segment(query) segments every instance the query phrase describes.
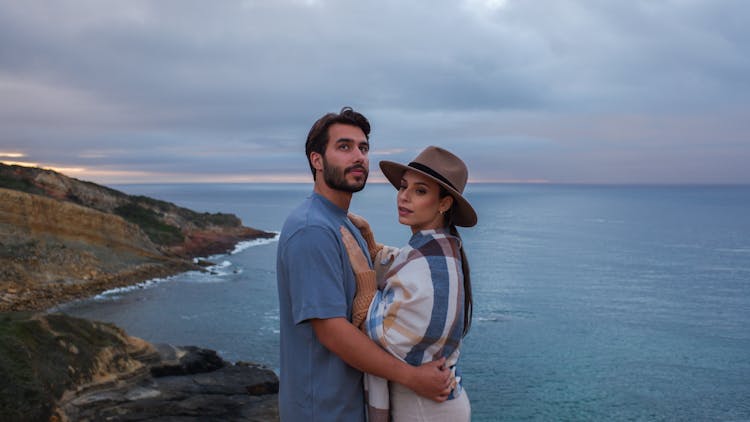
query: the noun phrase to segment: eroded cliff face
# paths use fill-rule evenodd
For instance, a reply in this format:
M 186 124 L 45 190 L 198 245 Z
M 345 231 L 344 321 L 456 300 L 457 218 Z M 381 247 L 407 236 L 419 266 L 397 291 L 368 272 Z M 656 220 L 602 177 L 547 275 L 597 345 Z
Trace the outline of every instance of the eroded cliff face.
M 99 185 L 70 178 L 53 171 L 0 164 L 0 311 L 42 309 L 64 301 L 87 296 L 104 290 L 192 269 L 201 269 L 193 264 L 192 258 L 226 252 L 232 249 L 237 242 L 260 237 L 273 237 L 273 234 L 243 226 L 238 218 L 230 214 L 198 213 L 167 202 L 140 196 L 132 196 Z
M 8 234 L 31 238 L 36 236 L 45 235 L 56 237 L 62 240 L 75 241 L 126 251 L 130 253 L 145 256 L 160 255 L 159 251 L 139 227 L 126 221 L 122 217 L 71 203 L 26 193 L 0 188 L 0 222 Z
M 0 188 L 0 310 L 40 309 L 62 301 L 83 297 L 111 287 L 129 284 L 148 278 L 193 268 L 189 262 L 165 255 L 135 224 L 127 222 L 121 217 L 71 203 L 27 193 Z

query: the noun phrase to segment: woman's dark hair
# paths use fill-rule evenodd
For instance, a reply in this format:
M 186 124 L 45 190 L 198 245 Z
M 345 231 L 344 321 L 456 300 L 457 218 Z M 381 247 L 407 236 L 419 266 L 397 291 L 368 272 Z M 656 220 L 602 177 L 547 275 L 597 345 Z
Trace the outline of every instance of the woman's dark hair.
M 445 226 L 449 228 L 450 234 L 458 238 L 463 277 L 464 297 L 464 325 L 462 335 L 464 337 L 468 334 L 471 324 L 473 312 L 473 303 L 469 263 L 463 245 L 462 239 L 458 231 L 456 226 L 452 221 L 453 210 L 456 204 L 455 198 L 452 207 L 445 213 L 444 220 Z M 451 194 L 446 189 L 440 186 L 440 199 Z
M 311 161 L 310 156 L 312 152 L 316 152 L 324 156 L 328 141 L 328 130 L 330 126 L 336 123 L 349 125 L 359 127 L 364 133 L 369 141 L 370 125 L 369 120 L 361 114 L 355 111 L 350 107 L 343 107 L 339 113 L 327 113 L 316 121 L 311 128 L 306 140 L 305 151 L 314 181 L 316 177 L 316 173 Z

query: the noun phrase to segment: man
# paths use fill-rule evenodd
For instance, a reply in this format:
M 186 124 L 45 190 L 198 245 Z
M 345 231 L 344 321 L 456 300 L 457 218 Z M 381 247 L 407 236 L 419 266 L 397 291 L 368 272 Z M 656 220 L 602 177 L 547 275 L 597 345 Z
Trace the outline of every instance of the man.
M 369 172 L 369 121 L 362 115 L 345 106 L 338 114 L 328 113 L 315 122 L 306 140 L 306 153 L 314 181 L 314 191 L 286 220 L 279 240 L 277 256 L 277 275 L 280 309 L 281 343 L 279 408 L 282 421 L 365 421 L 365 412 L 362 373 L 367 372 L 402 384 L 423 396 L 443 402 L 449 394 L 449 370 L 442 368 L 444 359 L 417 367 L 410 366 L 385 352 L 350 323 L 352 303 L 356 290 L 356 282 L 346 250 L 340 238 L 339 227 L 344 226 L 351 231 L 363 249 L 367 251 L 366 244 L 347 216 L 352 195 L 364 188 Z

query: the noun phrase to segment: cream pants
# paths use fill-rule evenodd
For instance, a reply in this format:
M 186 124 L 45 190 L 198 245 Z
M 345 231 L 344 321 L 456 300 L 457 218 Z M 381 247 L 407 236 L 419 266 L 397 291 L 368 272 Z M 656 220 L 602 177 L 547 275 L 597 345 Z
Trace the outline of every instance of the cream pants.
M 470 421 L 471 417 L 471 410 L 469 400 L 465 390 L 461 394 L 459 397 L 440 403 L 422 397 L 400 384 L 389 382 L 390 390 L 390 402 L 393 422 L 420 421 L 438 422 L 442 421 L 449 422 L 455 422 Z

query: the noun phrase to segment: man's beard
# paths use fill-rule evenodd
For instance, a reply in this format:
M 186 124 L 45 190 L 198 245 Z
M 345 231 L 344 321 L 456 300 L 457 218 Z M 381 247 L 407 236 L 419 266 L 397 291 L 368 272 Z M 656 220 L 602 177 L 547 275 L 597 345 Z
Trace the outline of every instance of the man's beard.
M 368 171 L 363 165 L 355 165 L 344 169 L 331 165 L 329 165 L 324 156 L 323 159 L 324 168 L 323 173 L 324 180 L 329 187 L 333 189 L 352 193 L 361 191 L 365 186 L 368 175 Z M 361 169 L 363 173 L 361 182 L 347 183 L 345 175 L 353 169 Z

